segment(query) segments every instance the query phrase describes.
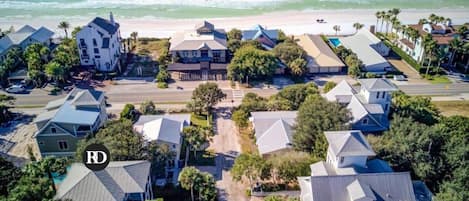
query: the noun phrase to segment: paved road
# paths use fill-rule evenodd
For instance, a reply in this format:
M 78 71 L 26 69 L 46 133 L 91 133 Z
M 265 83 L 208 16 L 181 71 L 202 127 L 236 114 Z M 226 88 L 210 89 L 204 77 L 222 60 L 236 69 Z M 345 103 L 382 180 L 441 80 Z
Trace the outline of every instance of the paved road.
M 113 90 L 106 91 L 106 95 L 108 98 L 108 102 L 113 104 L 126 103 L 140 103 L 145 100 L 152 100 L 158 103 L 184 103 L 189 101 L 192 94 L 192 90 L 174 90 L 176 89 L 158 90 L 156 88 L 137 90 L 139 89 L 131 90 L 119 90 L 119 86 L 113 86 Z M 401 90 L 410 95 L 446 96 L 451 96 L 469 93 L 469 83 L 453 83 L 455 84 L 429 85 L 402 85 L 398 86 Z M 52 96 L 41 90 L 36 89 L 29 94 L 18 94 L 12 95 L 17 98 L 16 105 L 39 105 L 37 106 L 45 105 L 50 101 L 63 97 L 64 95 L 60 95 Z M 222 102 L 225 104 L 231 103 L 231 100 L 240 101 L 240 94 L 244 95 L 250 92 L 256 93 L 262 96 L 267 97 L 273 94 L 277 93 L 278 89 L 242 89 L 242 93 L 238 91 L 233 92 L 233 90 L 225 89 L 222 91 L 227 94 L 227 98 Z M 2 90 L 0 93 L 4 93 Z
M 469 93 L 469 84 L 467 83 L 455 83 L 453 84 L 441 84 L 419 85 L 402 85 L 398 86 L 401 90 L 410 95 L 417 95 L 438 96 L 449 96 L 458 95 L 466 93 Z

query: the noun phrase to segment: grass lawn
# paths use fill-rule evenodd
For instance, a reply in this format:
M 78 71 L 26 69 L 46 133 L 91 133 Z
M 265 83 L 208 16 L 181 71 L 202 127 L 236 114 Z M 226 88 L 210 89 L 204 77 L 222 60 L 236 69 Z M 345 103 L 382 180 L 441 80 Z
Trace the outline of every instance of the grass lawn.
M 188 166 L 215 166 L 215 161 L 216 155 L 213 151 L 209 150 L 204 150 L 206 151 L 197 151 L 196 153 L 196 157 L 194 157 L 194 153 L 191 151 L 189 154 Z
M 252 133 L 251 126 L 248 126 L 248 128 L 240 128 L 239 131 L 240 140 L 241 150 L 242 153 L 255 153 L 257 152 L 257 148 L 255 144 L 254 139 L 252 139 Z
M 446 77 L 448 76 L 442 75 L 438 76 L 433 76 L 430 80 L 429 79 L 430 83 L 435 84 L 449 84 L 453 83 Z
M 201 114 L 201 115 L 194 113 L 192 113 L 191 116 L 191 123 L 194 125 L 203 127 L 207 126 L 207 115 L 205 114 Z M 212 122 L 213 118 L 211 115 L 209 118 L 210 125 Z
M 469 117 L 469 101 L 435 101 L 432 103 L 434 103 L 444 116 L 460 115 L 464 116 Z

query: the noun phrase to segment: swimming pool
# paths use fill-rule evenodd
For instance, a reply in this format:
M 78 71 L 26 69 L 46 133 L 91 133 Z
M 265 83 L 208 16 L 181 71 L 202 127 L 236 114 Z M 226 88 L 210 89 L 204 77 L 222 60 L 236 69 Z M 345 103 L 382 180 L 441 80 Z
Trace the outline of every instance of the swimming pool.
M 341 45 L 341 43 L 339 39 L 337 38 L 329 38 L 330 43 L 335 47 L 337 47 Z

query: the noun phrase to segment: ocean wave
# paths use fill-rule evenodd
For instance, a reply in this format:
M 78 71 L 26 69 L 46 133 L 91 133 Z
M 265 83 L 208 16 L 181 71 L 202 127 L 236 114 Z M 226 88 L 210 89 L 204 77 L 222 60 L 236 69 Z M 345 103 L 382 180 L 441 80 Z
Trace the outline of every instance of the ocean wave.
M 15 9 L 41 9 L 45 7 L 50 8 L 74 8 L 78 9 L 85 8 L 117 8 L 130 7 L 153 6 L 164 6 L 168 7 L 175 6 L 191 6 L 217 8 L 233 8 L 244 9 L 261 7 L 274 6 L 283 3 L 291 3 L 291 0 L 181 0 L 177 1 L 173 0 L 131 0 L 133 1 L 125 0 L 77 0 L 73 1 L 57 0 L 42 1 L 28 0 L 12 1 L 8 0 L 6 1 L 0 1 L 0 8 Z

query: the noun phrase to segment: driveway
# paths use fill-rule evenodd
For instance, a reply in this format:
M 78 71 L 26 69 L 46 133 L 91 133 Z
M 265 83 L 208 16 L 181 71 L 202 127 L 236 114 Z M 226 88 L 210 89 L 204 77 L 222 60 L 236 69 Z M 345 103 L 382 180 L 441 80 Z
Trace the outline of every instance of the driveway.
M 237 131 L 234 124 L 231 120 L 231 113 L 229 107 L 224 107 L 222 108 L 218 108 L 215 117 L 215 125 L 216 133 L 208 149 L 214 150 L 217 153 L 216 164 L 216 183 L 219 193 L 219 200 L 222 201 L 234 200 L 239 201 L 245 201 L 250 200 L 245 195 L 245 190 L 247 187 L 233 180 L 229 171 L 233 165 L 234 157 L 225 155 L 228 151 L 234 151 L 240 153 L 241 148 L 240 147 Z
M 430 83 L 423 79 L 422 78 L 418 72 L 408 64 L 404 61 L 399 59 L 388 59 L 388 62 L 392 64 L 395 68 L 404 73 L 407 77 L 408 81 L 407 81 L 403 83 L 395 83 L 398 85 L 404 85 L 405 83 L 410 84 L 428 84 Z

